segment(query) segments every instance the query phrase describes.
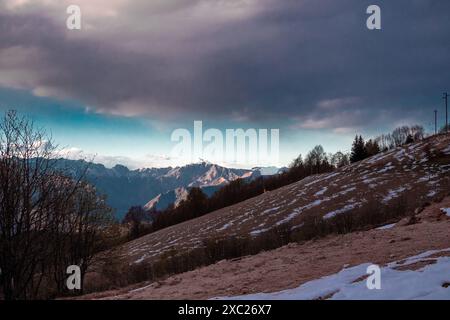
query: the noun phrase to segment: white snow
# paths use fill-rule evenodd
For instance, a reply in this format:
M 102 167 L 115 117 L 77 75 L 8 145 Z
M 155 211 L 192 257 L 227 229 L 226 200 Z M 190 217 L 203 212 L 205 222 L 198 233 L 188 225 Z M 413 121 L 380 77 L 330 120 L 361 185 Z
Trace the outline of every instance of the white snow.
M 399 194 L 405 191 L 407 189 L 404 187 L 400 187 L 397 189 L 393 189 L 389 190 L 389 191 L 388 195 L 383 198 L 383 202 L 386 203 L 395 198 L 399 196 Z
M 352 203 L 344 206 L 343 208 L 332 211 L 328 213 L 323 216 L 323 219 L 329 219 L 341 213 L 343 213 L 351 210 L 361 205 L 358 203 Z
M 346 195 L 348 193 L 356 190 L 356 187 L 353 187 L 349 188 L 339 192 L 338 195 Z M 347 186 L 343 186 L 342 188 L 346 187 Z
M 270 230 L 270 228 L 266 228 L 262 229 L 259 229 L 251 231 L 250 234 L 252 236 L 256 236 L 262 233 L 266 232 Z
M 304 206 L 294 209 L 292 213 L 291 213 L 285 218 L 281 220 L 276 223 L 277 226 L 281 225 L 293 219 L 303 212 L 304 210 L 308 210 L 332 199 L 336 197 L 336 195 L 334 195 L 334 196 L 316 200 Z
M 401 149 L 401 150 L 397 152 L 394 156 L 398 161 L 402 161 L 403 160 L 405 155 L 406 155 L 405 150 L 406 149 Z
M 449 217 L 450 217 L 450 208 L 441 208 L 440 210 Z
M 316 176 L 321 178 L 312 181 L 312 182 L 305 184 L 306 187 L 310 186 L 319 182 L 321 182 L 328 179 L 332 178 L 340 174 L 340 172 L 336 172 L 327 174 L 323 175 Z M 314 176 L 312 177 L 317 177 L 315 176 Z
M 396 167 L 392 165 L 392 162 L 389 162 L 385 167 L 377 171 L 377 173 L 384 173 L 390 170 L 395 168 Z
M 227 223 L 220 228 L 216 230 L 218 231 L 222 231 L 227 229 L 233 225 L 233 223 L 231 222 L 229 223 Z
M 262 215 L 267 214 L 267 213 L 275 211 L 279 209 L 280 207 L 281 206 L 276 206 L 278 207 L 274 207 L 269 209 L 264 210 L 261 214 Z
M 361 181 L 366 184 L 370 184 L 375 181 L 379 179 L 376 177 L 374 178 L 365 178 Z
M 136 264 L 139 264 L 144 261 L 147 256 L 145 253 L 144 255 L 139 258 L 132 263 Z
M 417 182 L 426 182 L 438 177 L 440 176 L 437 174 L 429 174 L 431 175 L 427 175 L 422 177 L 417 180 Z
M 376 228 L 376 230 L 384 230 L 393 228 L 396 224 L 397 223 L 394 223 L 386 225 Z
M 388 157 L 395 151 L 395 149 L 384 153 L 381 153 L 377 155 L 372 157 L 367 163 L 372 164 Z
M 327 191 L 328 187 L 324 186 L 326 187 L 324 187 L 319 191 L 314 194 L 314 196 L 318 196 L 322 195 Z
M 368 276 L 367 269 L 372 263 L 366 263 L 350 268 L 346 268 L 335 274 L 305 283 L 296 288 L 270 293 L 260 293 L 231 297 L 220 297 L 215 299 L 240 300 L 300 300 L 326 298 L 338 300 L 413 300 L 417 299 L 422 300 L 430 299 L 441 300 L 450 300 L 450 288 L 445 288 L 443 283 L 450 283 L 450 257 L 445 256 L 434 259 L 427 258 L 436 252 L 448 252 L 450 249 L 428 251 L 402 261 L 391 263 L 381 268 L 381 289 L 367 289 L 366 279 L 360 280 L 364 276 Z M 394 267 L 410 265 L 419 261 L 435 261 L 435 264 L 428 264 L 417 270 L 398 270 Z
M 436 191 L 432 190 L 427 194 L 427 197 L 432 197 L 436 195 L 438 193 Z

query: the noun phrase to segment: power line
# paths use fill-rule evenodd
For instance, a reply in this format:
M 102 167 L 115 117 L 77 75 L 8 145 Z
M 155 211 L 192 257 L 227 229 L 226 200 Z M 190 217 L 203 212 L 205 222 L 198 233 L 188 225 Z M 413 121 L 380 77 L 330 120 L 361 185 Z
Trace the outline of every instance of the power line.
M 434 110 L 434 114 L 435 118 L 434 116 L 435 128 L 435 134 L 437 134 L 437 110 Z
M 445 100 L 446 110 L 445 129 L 445 132 L 448 133 L 448 94 L 446 91 L 443 95 L 443 99 Z

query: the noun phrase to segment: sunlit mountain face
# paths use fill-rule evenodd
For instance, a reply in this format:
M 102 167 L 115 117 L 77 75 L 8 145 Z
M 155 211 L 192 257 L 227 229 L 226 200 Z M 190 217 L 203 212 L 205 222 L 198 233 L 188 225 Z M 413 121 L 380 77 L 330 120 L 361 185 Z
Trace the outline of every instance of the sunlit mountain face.
M 200 162 L 180 167 L 152 168 L 132 170 L 122 165 L 117 165 L 109 169 L 101 164 L 89 162 L 82 160 L 69 160 L 60 158 L 56 163 L 56 169 L 61 170 L 76 178 L 81 175 L 95 186 L 99 193 L 106 196 L 106 201 L 113 210 L 115 218 L 121 220 L 131 206 L 142 206 L 148 210 L 163 210 L 172 204 L 178 204 L 181 200 L 185 199 L 190 188 L 196 187 L 200 188 L 209 197 L 222 187 L 237 179 L 242 179 L 250 181 L 259 177 L 277 174 L 274 168 L 255 168 L 251 170 L 226 168 L 208 162 Z

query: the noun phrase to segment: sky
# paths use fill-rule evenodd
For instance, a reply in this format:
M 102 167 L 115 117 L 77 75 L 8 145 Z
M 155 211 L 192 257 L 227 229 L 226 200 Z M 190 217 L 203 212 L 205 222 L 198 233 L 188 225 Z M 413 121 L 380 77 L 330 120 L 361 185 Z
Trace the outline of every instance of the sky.
M 418 123 L 431 133 L 433 129 L 434 110 L 438 109 L 440 125 L 444 111 L 442 92 L 450 90 L 450 2 L 446 0 L 406 0 L 390 1 L 370 0 L 119 0 L 0 0 L 0 111 L 15 109 L 28 116 L 49 132 L 68 158 L 90 157 L 110 167 L 118 163 L 134 168 L 185 164 L 186 160 L 174 157 L 171 153 L 174 146 L 171 135 L 176 128 L 185 128 L 193 132 L 194 120 L 202 120 L 204 128 L 231 129 L 280 129 L 280 154 L 278 163 L 265 164 L 286 165 L 300 153 L 304 155 L 317 144 L 322 144 L 327 152 L 348 151 L 356 133 L 372 137 L 401 125 Z M 81 30 L 70 30 L 66 27 L 67 7 L 74 4 L 81 8 Z M 381 8 L 381 30 L 368 30 L 366 8 L 373 3 Z M 222 164 L 236 167 L 252 167 L 249 163 Z

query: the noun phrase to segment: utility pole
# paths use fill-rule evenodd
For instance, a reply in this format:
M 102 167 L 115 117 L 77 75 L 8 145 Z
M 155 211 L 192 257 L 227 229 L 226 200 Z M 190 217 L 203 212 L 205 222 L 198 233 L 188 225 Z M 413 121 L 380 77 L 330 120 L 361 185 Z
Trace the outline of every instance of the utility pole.
M 435 136 L 437 133 L 437 110 L 434 110 L 434 115 L 435 129 Z
M 445 100 L 446 109 L 446 113 L 445 128 L 445 132 L 448 133 L 448 94 L 446 91 L 443 95 L 443 99 Z

